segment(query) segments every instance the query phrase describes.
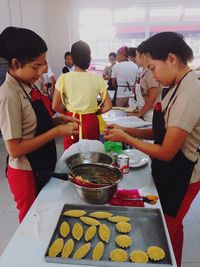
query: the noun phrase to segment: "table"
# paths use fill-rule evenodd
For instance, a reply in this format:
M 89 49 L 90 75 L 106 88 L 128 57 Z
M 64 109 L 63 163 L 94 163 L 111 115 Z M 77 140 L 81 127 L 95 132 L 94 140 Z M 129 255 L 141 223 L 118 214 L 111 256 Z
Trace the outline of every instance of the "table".
M 44 255 L 53 232 L 64 203 L 79 204 L 85 204 L 85 202 L 78 197 L 73 185 L 68 182 L 52 178 L 40 193 L 22 223 L 19 227 L 2 255 L 0 259 L 0 267 L 42 267 L 46 266 L 51 267 L 62 267 L 62 264 L 49 263 L 45 262 Z M 136 188 L 141 189 L 147 193 L 157 194 L 157 192 L 152 178 L 150 172 L 150 166 L 148 165 L 137 169 L 132 169 L 128 174 L 124 175 L 122 182 L 119 184 L 119 188 Z M 170 250 L 172 258 L 173 267 L 177 267 L 168 233 L 166 230 Z M 160 202 L 155 205 L 146 204 L 146 207 L 161 208 Z M 158 264 L 147 265 L 150 266 L 154 266 L 158 267 L 162 265 Z M 77 267 L 79 265 L 66 265 L 64 266 Z M 142 265 L 135 264 L 132 266 L 140 266 Z M 37 228 L 38 224 L 40 228 Z

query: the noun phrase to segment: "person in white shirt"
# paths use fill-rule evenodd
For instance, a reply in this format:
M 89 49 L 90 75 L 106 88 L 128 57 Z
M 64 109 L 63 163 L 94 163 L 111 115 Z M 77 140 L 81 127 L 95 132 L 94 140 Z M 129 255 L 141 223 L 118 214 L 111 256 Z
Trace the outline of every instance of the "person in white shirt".
M 46 70 L 44 70 L 43 75 L 43 79 L 44 83 L 46 86 L 47 90 L 47 94 L 49 97 L 51 99 L 53 95 L 55 87 L 56 79 L 53 72 L 52 71 L 50 66 L 48 62 L 46 67 L 45 65 Z
M 128 61 L 129 54 L 129 50 L 128 47 L 124 46 L 120 48 L 119 48 L 117 52 L 117 60 L 119 63 L 114 65 L 112 69 L 112 77 L 111 75 L 113 85 L 116 89 L 114 99 L 114 105 L 121 107 L 127 107 L 128 105 L 128 101 L 130 97 L 133 97 L 133 94 L 132 89 L 135 84 L 138 71 L 138 68 L 136 64 L 132 62 Z

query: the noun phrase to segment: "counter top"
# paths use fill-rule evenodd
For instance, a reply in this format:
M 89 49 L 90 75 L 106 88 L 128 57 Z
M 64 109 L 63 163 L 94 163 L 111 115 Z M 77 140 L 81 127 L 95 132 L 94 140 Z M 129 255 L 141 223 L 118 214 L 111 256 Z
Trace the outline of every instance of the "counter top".
M 68 181 L 62 181 L 54 178 L 53 177 L 40 193 L 29 211 L 6 248 L 0 259 L 0 267 L 42 267 L 46 266 L 53 267 L 62 267 L 62 264 L 52 263 L 47 263 L 45 260 L 44 255 L 58 220 L 61 211 L 65 203 L 72 204 L 87 204 L 82 200 L 81 200 L 77 194 L 73 185 Z M 137 169 L 133 169 L 127 174 L 123 178 L 119 185 L 119 189 L 125 188 L 128 189 L 139 189 L 146 194 L 157 194 L 157 192 L 152 178 L 150 172 L 150 167 L 147 163 L 147 165 Z M 175 260 L 171 244 L 165 223 L 164 223 L 170 251 L 172 257 L 173 267 L 177 267 Z M 159 201 L 156 205 L 145 204 L 146 207 L 151 208 L 158 208 L 162 211 Z M 146 266 L 165 266 L 162 264 L 149 264 Z M 66 264 L 65 266 L 78 267 L 78 265 L 71 265 Z M 134 264 L 131 266 L 141 266 L 141 264 Z

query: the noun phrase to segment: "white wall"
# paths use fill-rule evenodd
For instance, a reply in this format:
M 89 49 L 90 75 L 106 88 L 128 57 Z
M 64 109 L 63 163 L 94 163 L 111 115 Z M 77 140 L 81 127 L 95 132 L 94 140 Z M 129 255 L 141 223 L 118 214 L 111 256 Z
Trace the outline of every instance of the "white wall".
M 70 8 L 70 1 L 68 0 L 46 0 L 47 12 L 48 27 L 49 47 L 49 60 L 51 64 L 53 70 L 57 77 L 61 72 L 62 68 L 64 64 L 64 53 L 69 50 L 70 52 L 71 44 L 72 44 L 71 39 L 71 33 L 70 35 L 71 29 L 70 16 L 69 12 Z
M 0 0 L 0 32 L 4 29 L 9 26 L 15 26 L 20 27 L 29 28 L 33 30 L 39 34 L 47 43 L 48 47 L 48 59 L 52 69 L 56 76 L 60 74 L 62 67 L 64 63 L 64 53 L 71 48 L 70 33 L 69 35 L 71 29 L 68 15 L 69 9 L 70 1 L 66 0 L 57 0 L 59 1 L 51 0 Z
M 7 0 L 0 0 L 0 32 L 6 27 L 10 25 L 11 25 L 11 19 L 10 10 L 9 1 Z
M 164 1 L 158 0 L 81 0 L 0 0 L 0 32 L 6 27 L 11 25 L 33 29 L 35 31 L 44 38 L 47 43 L 49 49 L 48 52 L 48 58 L 52 69 L 56 76 L 60 74 L 64 61 L 64 53 L 68 50 L 70 50 L 71 44 L 78 40 L 79 40 L 78 24 L 78 17 L 79 13 L 82 8 L 109 7 L 126 7 L 134 5 L 152 6 L 153 5 L 162 5 Z M 200 6 L 200 1 L 196 0 L 175 0 L 168 0 L 167 4 L 171 6 L 179 3 L 191 6 Z

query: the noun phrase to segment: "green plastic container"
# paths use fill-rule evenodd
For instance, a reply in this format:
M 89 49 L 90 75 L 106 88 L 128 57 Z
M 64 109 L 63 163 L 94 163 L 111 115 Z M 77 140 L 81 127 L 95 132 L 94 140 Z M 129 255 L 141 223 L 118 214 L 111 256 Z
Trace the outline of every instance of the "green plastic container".
M 116 154 L 120 154 L 123 153 L 122 144 L 123 143 L 119 142 L 106 141 L 105 143 L 104 141 L 104 146 L 106 153 L 108 153 L 112 151 L 118 153 Z

